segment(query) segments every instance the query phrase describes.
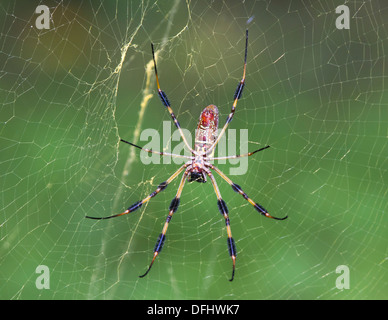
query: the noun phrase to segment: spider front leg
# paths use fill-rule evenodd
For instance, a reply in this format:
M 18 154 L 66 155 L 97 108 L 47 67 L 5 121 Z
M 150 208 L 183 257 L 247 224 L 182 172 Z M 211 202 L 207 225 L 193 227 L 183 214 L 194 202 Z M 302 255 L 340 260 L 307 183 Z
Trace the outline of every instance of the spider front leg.
M 233 265 L 232 276 L 230 280 L 229 278 L 229 281 L 233 281 L 235 272 L 235 268 L 237 252 L 234 240 L 232 236 L 230 225 L 230 221 L 228 213 L 228 209 L 226 204 L 224 200 L 222 199 L 218 186 L 214 177 L 210 170 L 205 169 L 205 171 L 210 178 L 216 194 L 217 198 L 217 202 L 220 213 L 222 214 L 225 220 L 228 238 L 227 237 L 227 242 L 229 254 L 232 259 Z
M 160 85 L 159 80 L 156 63 L 154 48 L 153 44 L 151 43 L 152 54 L 154 63 L 154 68 L 156 80 L 157 84 L 158 94 L 163 104 L 167 109 L 168 110 L 173 121 L 179 132 L 184 143 L 188 149 L 193 155 L 196 152 L 192 149 L 184 135 L 180 125 L 170 105 L 170 103 L 166 94 L 161 88 Z
M 179 206 L 180 200 L 180 198 L 186 179 L 191 166 L 189 166 L 183 175 L 175 197 L 171 202 L 169 209 L 169 213 L 161 233 L 158 238 L 154 248 L 154 253 L 153 258 L 147 270 L 144 274 L 139 276 L 141 278 L 145 277 L 149 272 L 157 256 L 158 256 L 162 249 L 166 238 L 166 234 L 168 227 L 173 215 L 177 210 Z
M 211 154 L 214 149 L 224 134 L 229 125 L 233 118 L 238 101 L 241 98 L 244 86 L 245 86 L 246 71 L 247 61 L 248 39 L 248 30 L 246 30 L 245 52 L 244 59 L 243 73 L 241 81 L 238 83 L 234 96 L 234 100 L 230 113 L 227 118 L 226 122 L 217 138 L 217 139 L 211 147 L 207 149 L 206 153 L 207 155 Z

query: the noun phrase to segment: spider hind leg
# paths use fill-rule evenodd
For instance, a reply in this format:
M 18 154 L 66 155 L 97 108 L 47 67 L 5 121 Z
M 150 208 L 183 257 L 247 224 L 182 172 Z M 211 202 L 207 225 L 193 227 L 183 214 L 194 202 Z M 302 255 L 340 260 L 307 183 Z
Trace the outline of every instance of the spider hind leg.
M 167 229 L 174 213 L 177 211 L 180 203 L 180 197 L 188 174 L 190 169 L 190 166 L 185 172 L 183 175 L 180 183 L 175 197 L 171 202 L 169 208 L 169 213 L 164 224 L 162 231 L 158 237 L 157 241 L 154 248 L 154 252 L 152 260 L 146 272 L 138 277 L 142 278 L 145 277 L 149 272 L 151 269 L 156 258 L 159 254 L 163 248 L 165 242 Z

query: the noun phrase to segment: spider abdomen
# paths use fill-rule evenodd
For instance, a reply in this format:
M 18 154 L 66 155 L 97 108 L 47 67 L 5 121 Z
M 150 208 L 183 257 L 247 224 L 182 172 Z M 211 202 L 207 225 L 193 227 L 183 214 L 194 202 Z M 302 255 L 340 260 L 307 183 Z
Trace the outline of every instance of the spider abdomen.
M 208 156 L 206 153 L 207 149 L 209 148 L 216 142 L 218 133 L 218 123 L 219 115 L 218 108 L 214 105 L 209 105 L 202 111 L 199 120 L 195 136 L 195 150 L 196 154 L 192 162 L 189 174 L 187 178 L 189 182 L 197 181 L 195 182 L 205 183 L 206 181 L 205 162 L 207 157 L 212 157 L 214 153 L 214 149 Z
M 213 145 L 217 139 L 218 131 L 218 127 L 219 113 L 218 108 L 214 105 L 209 105 L 203 110 L 200 116 L 196 132 L 195 139 L 195 150 L 199 153 L 205 153 L 207 149 Z M 213 157 L 214 151 L 207 156 Z

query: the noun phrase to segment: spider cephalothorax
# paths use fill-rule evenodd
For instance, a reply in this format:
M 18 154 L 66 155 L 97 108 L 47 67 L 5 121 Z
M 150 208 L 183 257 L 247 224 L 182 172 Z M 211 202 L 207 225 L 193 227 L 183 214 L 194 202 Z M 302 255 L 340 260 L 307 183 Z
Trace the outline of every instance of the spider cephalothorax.
M 246 35 L 243 76 L 237 87 L 234 96 L 234 100 L 231 111 L 219 135 L 217 137 L 219 113 L 216 105 L 209 105 L 201 113 L 196 132 L 194 149 L 189 145 L 183 133 L 179 123 L 173 112 L 166 94 L 161 90 L 159 82 L 153 45 L 151 44 L 158 94 L 162 102 L 169 112 L 175 125 L 179 131 L 182 139 L 186 146 L 191 152 L 192 156 L 166 153 L 143 148 L 125 140 L 119 140 L 147 152 L 189 159 L 189 160 L 175 172 L 165 181 L 159 184 L 155 191 L 143 199 L 131 205 L 128 209 L 121 213 L 106 217 L 86 217 L 93 219 L 107 219 L 116 217 L 130 213 L 138 209 L 145 203 L 162 191 L 180 174 L 184 171 L 176 195 L 171 202 L 169 207 L 169 211 L 161 233 L 158 238 L 155 246 L 153 258 L 146 272 L 139 277 L 145 277 L 150 270 L 156 258 L 161 251 L 165 242 L 167 229 L 173 215 L 178 209 L 180 202 L 180 197 L 186 180 L 190 182 L 195 181 L 203 183 L 206 182 L 206 177 L 209 177 L 213 186 L 217 199 L 217 206 L 225 221 L 227 233 L 227 242 L 229 254 L 233 262 L 233 269 L 230 281 L 234 280 L 235 266 L 237 253 L 235 243 L 231 233 L 229 214 L 227 206 L 225 202 L 222 198 L 216 181 L 211 170 L 215 171 L 218 175 L 230 185 L 234 191 L 238 193 L 254 207 L 259 213 L 268 218 L 279 220 L 285 220 L 287 216 L 283 218 L 277 218 L 270 215 L 262 206 L 255 202 L 242 190 L 240 186 L 232 182 L 225 174 L 208 161 L 231 159 L 250 156 L 269 147 L 267 146 L 246 154 L 221 157 L 213 157 L 214 153 L 215 147 L 225 132 L 233 117 L 237 103 L 241 96 L 245 84 L 245 80 L 247 60 L 248 36 L 248 29 Z

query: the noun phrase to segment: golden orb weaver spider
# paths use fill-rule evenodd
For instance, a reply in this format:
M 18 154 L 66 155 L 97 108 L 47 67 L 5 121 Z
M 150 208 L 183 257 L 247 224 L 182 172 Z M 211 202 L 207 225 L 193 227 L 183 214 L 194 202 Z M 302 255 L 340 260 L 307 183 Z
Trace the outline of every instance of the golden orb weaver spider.
M 165 181 L 159 184 L 155 191 L 143 199 L 131 205 L 128 209 L 121 213 L 105 217 L 96 217 L 86 216 L 86 218 L 93 219 L 108 219 L 121 216 L 132 212 L 138 209 L 145 203 L 162 191 L 184 170 L 176 195 L 171 202 L 169 208 L 169 212 L 165 222 L 161 233 L 158 238 L 155 246 L 152 260 L 148 268 L 141 278 L 148 274 L 156 258 L 162 250 L 166 237 L 167 229 L 173 215 L 178 209 L 180 202 L 180 198 L 186 179 L 190 182 L 194 181 L 204 183 L 207 181 L 206 176 L 210 178 L 217 197 L 217 204 L 220 212 L 225 220 L 227 232 L 227 242 L 229 254 L 233 263 L 232 275 L 230 281 L 234 280 L 236 259 L 237 253 L 235 243 L 231 233 L 230 222 L 227 205 L 222 198 L 217 184 L 211 170 L 213 170 L 232 187 L 233 190 L 238 193 L 254 207 L 259 213 L 268 218 L 279 220 L 285 220 L 287 216 L 283 218 L 277 218 L 270 215 L 266 209 L 254 201 L 242 190 L 240 186 L 232 182 L 225 174 L 208 161 L 231 159 L 250 156 L 269 147 L 267 146 L 246 154 L 221 157 L 213 157 L 215 147 L 225 132 L 234 115 L 236 106 L 238 101 L 241 97 L 245 82 L 247 60 L 248 38 L 248 30 L 246 30 L 245 54 L 242 80 L 239 83 L 234 95 L 234 100 L 231 111 L 219 135 L 217 137 L 219 112 L 215 105 L 209 105 L 201 113 L 197 128 L 197 132 L 195 136 L 195 150 L 191 148 L 182 132 L 180 125 L 172 110 L 166 94 L 161 90 L 157 70 L 153 44 L 151 46 L 158 94 L 163 104 L 168 110 L 175 125 L 179 131 L 183 142 L 193 155 L 191 156 L 179 155 L 156 151 L 144 148 L 122 139 L 120 141 L 128 144 L 149 153 L 185 158 L 190 159 L 176 171 Z

